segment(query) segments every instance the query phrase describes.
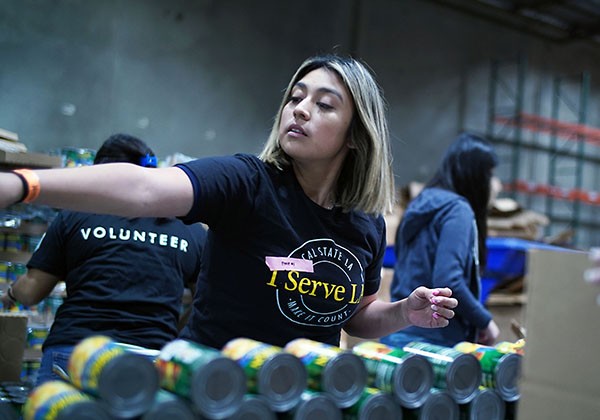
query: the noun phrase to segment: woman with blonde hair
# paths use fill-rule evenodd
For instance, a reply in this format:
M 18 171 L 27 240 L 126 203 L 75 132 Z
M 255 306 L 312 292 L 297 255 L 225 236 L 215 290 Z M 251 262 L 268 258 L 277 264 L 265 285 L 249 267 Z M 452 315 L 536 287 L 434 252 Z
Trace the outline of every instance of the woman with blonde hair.
M 237 154 L 233 156 L 203 158 L 171 167 L 150 170 L 127 164 L 115 164 L 73 169 L 44 170 L 15 174 L 0 174 L 0 206 L 7 206 L 22 198 L 60 207 L 130 216 L 177 216 L 187 223 L 202 222 L 209 226 L 202 271 L 197 285 L 192 316 L 180 336 L 217 348 L 234 338 L 242 336 L 281 346 L 300 336 L 338 346 L 342 327 L 351 335 L 367 338 L 376 338 L 410 325 L 432 328 L 447 326 L 457 302 L 447 288 L 428 289 L 420 286 L 404 300 L 392 303 L 376 300 L 385 246 L 385 226 L 382 214 L 391 208 L 394 188 L 385 109 L 382 93 L 368 69 L 357 60 L 333 55 L 312 57 L 301 64 L 288 85 L 268 140 L 260 156 Z

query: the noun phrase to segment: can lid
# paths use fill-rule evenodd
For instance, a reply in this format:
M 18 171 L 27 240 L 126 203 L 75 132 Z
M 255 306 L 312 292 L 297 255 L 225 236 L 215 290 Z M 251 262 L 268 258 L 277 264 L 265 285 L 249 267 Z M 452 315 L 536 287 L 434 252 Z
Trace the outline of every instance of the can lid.
M 410 354 L 405 356 L 402 363 L 398 365 L 394 371 L 393 378 L 393 392 L 394 396 L 401 405 L 410 409 L 417 408 L 424 404 L 428 397 L 434 381 L 434 372 L 430 362 L 423 356 L 416 354 Z
M 330 395 L 321 392 L 307 393 L 305 391 L 300 402 L 293 411 L 293 420 L 312 420 L 317 419 L 342 420 L 342 412 L 334 400 Z
M 360 357 L 350 352 L 343 352 L 328 361 L 322 372 L 321 387 L 325 392 L 329 393 L 339 408 L 347 408 L 351 406 L 359 400 L 367 384 L 367 371 L 363 361 Z
M 113 418 L 109 413 L 99 402 L 92 400 L 88 400 L 86 401 L 79 401 L 73 404 L 68 405 L 59 412 L 56 417 L 56 420 L 70 420 L 74 419 L 83 420 L 109 420 Z
M 240 407 L 236 413 L 228 419 L 231 420 L 276 420 L 277 418 L 276 414 L 271 410 L 267 402 L 263 397 L 254 395 L 246 395 Z
M 484 388 L 479 390 L 477 394 L 467 408 L 469 413 L 468 420 L 503 420 L 505 417 L 505 403 L 494 389 L 488 388 Z
M 520 398 L 519 385 L 520 370 L 522 357 L 521 355 L 514 353 L 508 353 L 501 357 L 496 365 L 495 374 L 495 387 L 502 399 L 509 402 L 518 400 Z
M 381 391 L 381 392 L 374 394 L 365 401 L 360 408 L 358 418 L 362 419 L 377 420 L 385 420 L 402 418 L 402 411 L 400 405 L 397 404 L 392 395 Z
M 430 393 L 427 400 L 420 409 L 420 419 L 437 420 L 459 420 L 460 412 L 459 406 L 450 395 L 448 392 L 440 390 L 435 390 Z
M 141 415 L 150 408 L 154 400 L 155 395 L 159 388 L 159 374 L 150 358 L 133 353 L 125 352 L 107 363 L 100 374 L 98 381 L 98 396 L 106 405 L 110 413 L 118 417 L 133 417 Z
M 458 356 L 448 365 L 446 373 L 446 389 L 455 401 L 459 404 L 465 404 L 470 402 L 475 396 L 482 381 L 482 370 L 479 360 L 472 354 L 462 354 Z
M 271 356 L 262 366 L 258 374 L 258 392 L 265 398 L 267 403 L 272 410 L 280 412 L 289 410 L 295 406 L 299 401 L 303 392 L 307 386 L 307 372 L 305 367 L 301 360 L 295 356 L 289 353 L 279 353 Z
M 220 419 L 233 415 L 239 408 L 247 390 L 246 383 L 246 377 L 244 371 L 235 361 L 224 356 L 218 356 L 208 362 L 194 372 L 191 379 L 191 399 L 195 406 L 202 415 L 214 419 Z
M 141 420 L 162 420 L 166 419 L 187 420 L 192 420 L 196 419 L 196 415 L 188 405 L 182 401 L 177 399 L 166 401 L 156 404 L 141 417 Z

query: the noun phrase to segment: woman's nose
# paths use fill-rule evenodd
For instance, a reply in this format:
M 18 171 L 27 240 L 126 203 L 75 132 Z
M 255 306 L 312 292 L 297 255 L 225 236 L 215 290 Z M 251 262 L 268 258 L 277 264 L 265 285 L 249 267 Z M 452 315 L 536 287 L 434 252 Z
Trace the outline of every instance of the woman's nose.
M 307 100 L 301 100 L 295 107 L 293 112 L 294 116 L 294 117 L 299 118 L 306 120 L 310 118 L 310 113 L 308 109 L 308 105 Z

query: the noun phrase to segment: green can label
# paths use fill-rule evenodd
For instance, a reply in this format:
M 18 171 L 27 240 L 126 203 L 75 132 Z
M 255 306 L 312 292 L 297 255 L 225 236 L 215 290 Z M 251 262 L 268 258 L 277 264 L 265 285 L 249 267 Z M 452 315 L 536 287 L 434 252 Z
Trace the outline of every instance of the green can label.
M 237 338 L 227 343 L 222 350 L 222 354 L 236 361 L 244 370 L 248 379 L 247 385 L 249 390 L 253 392 L 257 392 L 257 382 L 258 372 L 267 360 L 274 356 L 283 352 L 282 348 L 246 338 Z
M 305 366 L 308 374 L 308 384 L 312 389 L 321 390 L 321 381 L 323 370 L 330 360 L 334 359 L 344 352 L 341 348 L 304 338 L 300 338 L 290 341 L 284 348 L 285 351 L 294 355 L 300 359 Z
M 365 364 L 369 377 L 369 384 L 377 388 L 387 392 L 393 392 L 393 377 L 395 370 L 411 353 L 405 351 L 401 349 L 388 346 L 382 343 L 369 341 L 361 343 L 353 347 L 353 352 L 361 358 Z
M 446 388 L 446 376 L 449 366 L 453 363 L 455 359 L 464 354 L 452 348 L 432 344 L 417 342 L 411 342 L 403 348 L 409 352 L 421 355 L 429 360 L 434 371 L 435 380 L 435 385 L 439 388 Z
M 160 375 L 161 387 L 183 396 L 189 397 L 191 392 L 191 381 L 193 372 L 205 365 L 211 361 L 222 356 L 218 350 L 185 340 L 177 339 L 165 345 L 161 350 L 160 354 L 156 360 L 155 364 Z
M 482 370 L 482 386 L 493 388 L 497 385 L 496 377 L 498 372 L 498 366 L 502 359 L 506 357 L 507 353 L 500 351 L 495 347 L 487 346 L 469 342 L 462 342 L 455 345 L 454 348 L 462 353 L 472 354 L 479 360 Z

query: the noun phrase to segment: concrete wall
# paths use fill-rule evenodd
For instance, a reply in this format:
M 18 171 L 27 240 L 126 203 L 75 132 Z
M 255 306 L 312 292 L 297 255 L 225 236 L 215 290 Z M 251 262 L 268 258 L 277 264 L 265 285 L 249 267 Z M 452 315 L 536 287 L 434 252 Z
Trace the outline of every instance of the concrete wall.
M 0 5 L 0 127 L 17 132 L 32 151 L 45 151 L 62 147 L 97 147 L 111 132 L 127 132 L 144 138 L 161 157 L 177 152 L 197 156 L 259 151 L 268 133 L 283 90 L 297 65 L 306 57 L 320 52 L 353 52 L 371 65 L 387 97 L 398 184 L 428 178 L 453 135 L 464 129 L 485 133 L 491 59 L 515 61 L 520 54 L 527 59 L 527 80 L 523 95 L 526 111 L 550 116 L 553 76 L 590 71 L 592 86 L 588 108 L 589 124 L 600 126 L 599 112 L 600 45 L 552 43 L 424 0 L 306 0 L 300 3 L 282 0 L 90 0 L 4 0 Z M 529 155 L 522 164 L 531 177 L 547 173 L 547 162 L 537 162 Z M 586 169 L 586 188 L 600 190 L 596 168 Z M 516 77 L 508 76 L 507 84 L 515 84 Z M 577 84 L 569 88 L 577 98 Z M 574 117 L 567 113 L 560 117 L 571 121 Z M 599 154 L 593 146 L 586 153 Z

